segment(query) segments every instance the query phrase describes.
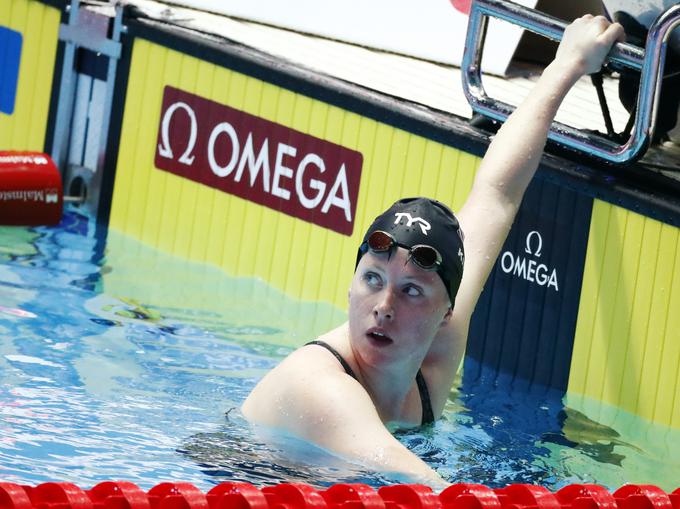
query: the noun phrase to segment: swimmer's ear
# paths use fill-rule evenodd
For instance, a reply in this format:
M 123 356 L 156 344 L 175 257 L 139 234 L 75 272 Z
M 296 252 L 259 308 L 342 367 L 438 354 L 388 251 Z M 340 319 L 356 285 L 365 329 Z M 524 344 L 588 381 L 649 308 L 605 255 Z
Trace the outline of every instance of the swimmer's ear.
M 449 306 L 446 313 L 445 314 L 441 324 L 443 326 L 449 323 L 452 316 L 453 308 L 450 306 Z

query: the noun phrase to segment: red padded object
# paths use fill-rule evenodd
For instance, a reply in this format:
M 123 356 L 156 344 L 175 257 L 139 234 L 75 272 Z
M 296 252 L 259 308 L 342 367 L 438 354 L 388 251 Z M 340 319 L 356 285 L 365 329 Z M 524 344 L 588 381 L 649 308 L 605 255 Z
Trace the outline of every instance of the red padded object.
M 172 483 L 168 482 L 157 485 L 148 492 L 149 501 L 152 509 L 209 509 L 207 498 L 205 494 L 192 484 L 188 483 Z
M 207 497 L 210 509 L 268 509 L 269 505 L 264 494 L 254 486 L 246 483 L 222 483 L 209 490 Z
M 96 509 L 150 509 L 150 504 L 147 494 L 136 485 L 130 482 L 118 482 L 106 481 L 98 484 L 87 492 Z
M 498 497 L 494 491 L 485 486 L 477 484 L 464 484 L 462 483 L 453 485 L 442 491 L 439 497 L 445 509 L 501 509 L 501 504 Z
M 35 152 L 0 152 L 0 225 L 50 225 L 57 224 L 61 219 L 63 208 L 63 193 L 61 176 L 55 164 L 48 155 Z
M 672 504 L 674 509 L 680 509 L 680 488 L 678 488 L 669 495 Z
M 602 486 L 590 484 L 573 484 L 560 489 L 555 495 L 558 500 L 564 509 L 618 509 L 614 496 Z
M 501 489 L 494 490 L 498 496 L 502 506 L 505 507 L 512 506 L 518 508 L 557 509 L 561 509 L 561 506 L 557 499 L 552 493 L 542 486 L 523 484 L 514 484 Z
M 295 483 L 281 484 L 260 489 L 248 483 L 223 483 L 214 487 L 206 494 L 190 483 L 162 483 L 145 492 L 131 482 L 102 482 L 86 492 L 71 483 L 46 483 L 33 487 L 9 483 L 0 483 L 0 509 L 680 509 L 680 488 L 669 495 L 658 487 L 650 485 L 625 485 L 612 494 L 602 486 L 590 484 L 576 484 L 564 487 L 554 494 L 541 486 L 518 484 L 494 490 L 479 484 L 454 484 L 437 495 L 427 485 L 403 484 L 382 487 L 377 491 L 365 484 L 337 484 L 321 492 L 308 484 Z
M 617 502 L 619 509 L 673 509 L 673 505 L 669 496 L 658 487 L 651 485 L 625 485 L 617 490 L 613 495 Z
M 385 502 L 379 494 L 374 489 L 367 485 L 363 484 L 337 484 L 320 493 L 330 509 L 385 509 Z
M 326 502 L 319 492 L 309 485 L 301 483 L 284 483 L 275 486 L 267 487 L 262 489 L 272 509 L 328 509 Z
M 431 488 L 425 485 L 413 484 L 402 484 L 382 487 L 377 491 L 386 503 L 388 509 L 437 509 L 441 508 L 441 503 L 438 496 L 432 492 Z
M 0 483 L 0 508 L 5 509 L 33 509 L 33 507 L 29 497 L 25 490 L 22 486 L 12 483 Z
M 94 505 L 88 496 L 87 493 L 72 483 L 43 483 L 34 488 L 28 488 L 27 492 L 34 508 L 39 509 L 94 509 Z

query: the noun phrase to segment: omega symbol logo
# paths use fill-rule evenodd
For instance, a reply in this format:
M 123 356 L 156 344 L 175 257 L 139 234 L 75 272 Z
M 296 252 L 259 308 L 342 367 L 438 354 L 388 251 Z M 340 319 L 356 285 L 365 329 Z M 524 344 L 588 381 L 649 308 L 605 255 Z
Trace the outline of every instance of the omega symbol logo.
M 524 252 L 532 258 L 527 258 L 520 254 L 515 254 L 510 251 L 503 252 L 500 258 L 500 264 L 501 270 L 505 273 L 525 280 L 533 284 L 559 292 L 558 276 L 556 269 L 538 261 L 542 253 L 543 241 L 540 233 L 534 230 L 529 232 L 526 237 Z
M 402 213 L 395 213 L 396 219 L 394 224 L 399 224 L 402 218 L 406 218 L 407 222 L 406 226 L 409 227 L 414 223 L 418 223 L 420 227 L 423 234 L 427 236 L 427 231 L 431 230 L 431 225 L 425 220 L 419 217 L 412 217 L 407 211 Z
M 192 153 L 196 144 L 197 134 L 198 128 L 196 115 L 194 111 L 190 106 L 183 102 L 177 102 L 168 108 L 163 117 L 161 128 L 161 135 L 162 143 L 158 145 L 158 151 L 160 156 L 166 158 L 173 159 L 174 155 L 170 146 L 170 135 L 169 133 L 171 120 L 175 112 L 179 109 L 184 110 L 189 116 L 191 123 L 190 137 L 186 148 L 183 154 L 179 157 L 178 162 L 185 165 L 191 165 L 196 157 Z
M 542 246 L 542 237 L 538 231 L 532 231 L 527 235 L 526 242 L 525 253 L 536 256 L 537 258 L 541 256 Z M 532 251 L 532 244 L 534 244 L 531 240 L 535 238 L 536 239 L 535 246 L 536 249 Z

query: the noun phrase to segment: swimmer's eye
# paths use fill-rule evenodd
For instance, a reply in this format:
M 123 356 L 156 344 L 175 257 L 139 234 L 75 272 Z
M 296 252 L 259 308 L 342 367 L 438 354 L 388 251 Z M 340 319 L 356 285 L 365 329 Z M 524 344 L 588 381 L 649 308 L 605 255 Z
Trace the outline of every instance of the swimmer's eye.
M 366 272 L 363 277 L 363 278 L 369 286 L 374 287 L 378 287 L 382 286 L 382 278 L 377 274 L 373 272 Z
M 421 296 L 424 294 L 422 289 L 420 287 L 413 285 L 409 285 L 404 288 L 404 293 L 411 297 L 416 297 Z

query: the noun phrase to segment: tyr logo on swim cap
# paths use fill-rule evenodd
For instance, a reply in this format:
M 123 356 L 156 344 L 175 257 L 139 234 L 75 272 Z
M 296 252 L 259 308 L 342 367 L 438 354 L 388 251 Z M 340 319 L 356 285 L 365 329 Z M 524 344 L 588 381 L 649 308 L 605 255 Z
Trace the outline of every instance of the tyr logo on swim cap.
M 395 223 L 396 224 L 400 223 L 402 218 L 407 218 L 407 226 L 411 226 L 411 224 L 415 222 L 419 223 L 422 231 L 424 235 L 427 235 L 427 231 L 431 230 L 431 225 L 423 219 L 419 217 L 413 217 L 407 212 L 398 212 L 394 214 L 396 218 Z
M 356 266 L 368 249 L 367 241 L 371 234 L 377 231 L 383 231 L 392 236 L 398 245 L 408 249 L 418 245 L 432 246 L 441 256 L 442 260 L 436 270 L 448 291 L 452 307 L 463 275 L 464 255 L 463 235 L 458 220 L 450 209 L 440 201 L 419 197 L 399 200 L 386 211 L 376 218 L 365 234 L 357 255 Z

